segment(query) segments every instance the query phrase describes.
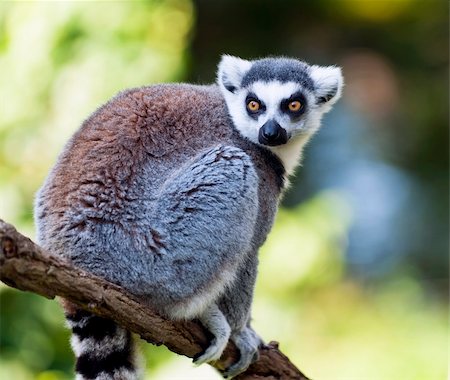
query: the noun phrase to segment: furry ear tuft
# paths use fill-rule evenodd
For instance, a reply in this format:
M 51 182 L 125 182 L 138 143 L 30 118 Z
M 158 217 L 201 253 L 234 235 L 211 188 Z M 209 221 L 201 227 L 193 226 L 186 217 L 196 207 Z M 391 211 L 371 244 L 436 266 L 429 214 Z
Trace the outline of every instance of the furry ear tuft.
M 321 105 L 324 104 L 332 105 L 340 98 L 343 86 L 343 78 L 341 68 L 334 66 L 318 66 L 314 65 L 310 67 L 310 75 L 314 82 L 315 86 L 315 91 L 317 99 L 317 104 Z
M 223 55 L 221 60 L 218 66 L 217 82 L 223 91 L 227 91 L 233 93 L 241 86 L 241 82 L 244 75 L 249 70 L 252 65 L 250 61 L 244 60 L 240 58 L 228 55 Z

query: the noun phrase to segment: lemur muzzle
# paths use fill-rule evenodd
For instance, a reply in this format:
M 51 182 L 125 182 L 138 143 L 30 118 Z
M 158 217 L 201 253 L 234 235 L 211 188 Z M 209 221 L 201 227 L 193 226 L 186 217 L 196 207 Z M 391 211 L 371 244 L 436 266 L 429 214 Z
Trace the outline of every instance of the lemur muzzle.
M 260 128 L 259 133 L 258 139 L 261 144 L 271 146 L 275 146 L 285 144 L 288 140 L 287 131 L 279 125 L 274 119 L 268 121 Z

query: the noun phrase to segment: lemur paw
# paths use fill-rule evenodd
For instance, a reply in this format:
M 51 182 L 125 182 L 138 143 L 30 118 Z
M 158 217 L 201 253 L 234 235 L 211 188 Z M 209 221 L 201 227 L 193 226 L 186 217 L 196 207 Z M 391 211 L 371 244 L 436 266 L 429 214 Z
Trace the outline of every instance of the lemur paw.
M 225 317 L 216 304 L 211 304 L 199 318 L 200 322 L 211 332 L 214 337 L 209 347 L 205 351 L 194 358 L 193 362 L 199 365 L 208 362 L 218 360 L 222 354 L 229 340 L 231 329 Z
M 236 376 L 246 370 L 251 364 L 259 359 L 259 355 L 258 348 L 263 343 L 260 337 L 251 329 L 251 328 L 247 327 L 239 332 L 231 336 L 231 340 L 235 343 L 240 352 L 240 359 L 235 363 L 226 369 L 222 374 L 226 379 L 232 378 Z
M 197 365 L 218 360 L 221 356 L 227 344 L 228 340 L 228 336 L 224 337 L 218 337 L 214 338 L 210 345 L 204 352 L 199 354 L 199 356 L 194 357 L 193 362 Z

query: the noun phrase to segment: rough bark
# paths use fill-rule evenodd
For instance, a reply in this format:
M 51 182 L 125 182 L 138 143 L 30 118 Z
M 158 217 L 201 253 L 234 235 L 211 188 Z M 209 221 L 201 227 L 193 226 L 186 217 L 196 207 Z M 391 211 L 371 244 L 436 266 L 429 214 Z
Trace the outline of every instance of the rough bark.
M 142 339 L 157 345 L 163 344 L 177 354 L 193 357 L 207 347 L 209 342 L 208 332 L 197 321 L 175 322 L 166 319 L 118 286 L 104 280 L 73 266 L 62 258 L 50 255 L 26 237 L 17 232 L 15 228 L 0 219 L 0 280 L 8 285 L 21 290 L 33 292 L 51 299 L 60 296 L 100 316 L 110 318 L 127 329 L 139 335 Z M 258 350 L 261 358 L 235 379 L 248 379 L 285 379 L 308 380 L 306 376 L 300 372 L 278 348 L 278 343 L 272 342 Z M 220 371 L 237 360 L 239 354 L 235 346 L 230 341 L 220 361 L 213 364 Z

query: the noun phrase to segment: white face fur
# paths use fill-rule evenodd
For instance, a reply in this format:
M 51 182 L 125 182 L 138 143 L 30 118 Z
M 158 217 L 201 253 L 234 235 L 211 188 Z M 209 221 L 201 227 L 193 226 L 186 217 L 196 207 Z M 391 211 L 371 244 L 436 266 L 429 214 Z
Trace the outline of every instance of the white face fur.
M 300 160 L 302 148 L 319 127 L 321 118 L 340 97 L 343 84 L 343 80 L 340 68 L 332 66 L 327 67 L 311 66 L 298 60 L 283 58 L 271 58 L 253 61 L 248 61 L 235 57 L 224 55 L 218 67 L 218 83 L 225 98 L 228 109 L 237 130 L 245 137 L 256 144 L 263 145 L 277 155 L 282 161 L 288 174 L 292 173 Z

